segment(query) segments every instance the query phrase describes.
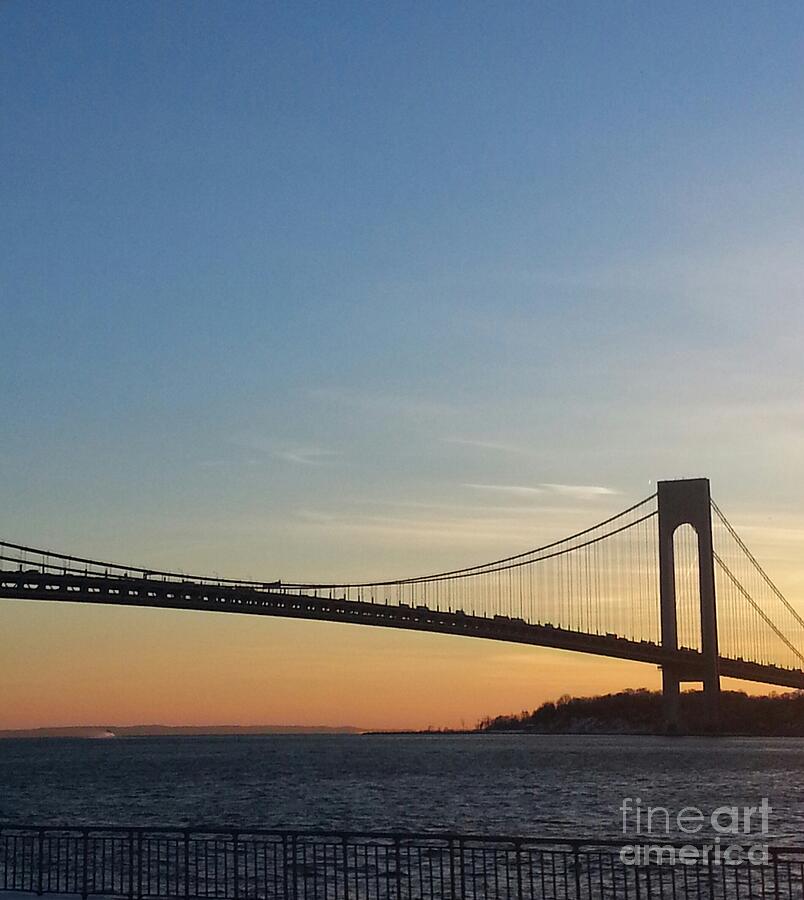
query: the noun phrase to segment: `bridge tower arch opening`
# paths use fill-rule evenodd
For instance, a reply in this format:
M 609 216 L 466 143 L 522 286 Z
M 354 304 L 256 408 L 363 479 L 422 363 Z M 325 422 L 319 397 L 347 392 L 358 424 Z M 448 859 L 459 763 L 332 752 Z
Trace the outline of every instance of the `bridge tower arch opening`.
M 720 686 L 710 484 L 708 479 L 684 479 L 659 482 L 657 487 L 658 513 L 661 638 L 664 649 L 676 652 L 681 646 L 700 651 L 700 664 L 693 670 L 676 664 L 663 666 L 662 681 L 667 725 L 673 729 L 680 728 L 680 686 L 683 681 L 702 681 L 709 720 L 713 727 L 718 723 Z M 697 594 L 699 602 L 698 616 L 691 616 L 685 601 Z M 699 640 L 694 633 L 697 625 L 700 632 Z
M 676 622 L 678 644 L 680 648 L 701 652 L 702 648 L 700 572 L 699 551 L 698 553 L 699 540 L 697 532 L 692 525 L 685 523 L 676 528 L 673 538 Z

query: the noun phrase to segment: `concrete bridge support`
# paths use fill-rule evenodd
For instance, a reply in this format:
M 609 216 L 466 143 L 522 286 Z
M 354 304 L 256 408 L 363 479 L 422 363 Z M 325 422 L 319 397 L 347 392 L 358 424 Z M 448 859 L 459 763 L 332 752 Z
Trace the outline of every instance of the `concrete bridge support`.
M 695 530 L 698 540 L 698 552 L 702 670 L 693 674 L 668 666 L 663 669 L 663 690 L 666 722 L 669 730 L 679 731 L 682 727 L 680 712 L 680 685 L 682 681 L 702 681 L 710 722 L 715 729 L 719 720 L 720 682 L 718 662 L 718 646 L 710 488 L 709 479 L 688 479 L 658 482 L 658 520 L 662 646 L 671 650 L 678 650 L 678 631 L 674 537 L 678 527 L 687 523 Z

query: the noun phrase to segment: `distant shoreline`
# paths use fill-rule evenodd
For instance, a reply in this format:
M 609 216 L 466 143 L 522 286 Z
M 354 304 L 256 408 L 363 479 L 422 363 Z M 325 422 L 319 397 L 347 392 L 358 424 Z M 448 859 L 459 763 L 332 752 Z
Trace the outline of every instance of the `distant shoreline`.
M 667 737 L 676 736 L 761 737 L 783 737 L 804 738 L 804 691 L 765 696 L 749 695 L 734 691 L 723 691 L 720 696 L 720 720 L 716 725 L 710 721 L 704 696 L 700 691 L 684 692 L 681 697 L 681 726 L 669 733 L 665 721 L 663 701 L 660 693 L 641 689 L 594 697 L 562 697 L 556 702 L 546 702 L 534 711 L 483 719 L 476 728 L 368 729 L 355 726 L 245 725 L 174 726 L 157 724 L 126 726 L 71 726 L 0 730 L 0 740 L 66 738 L 103 740 L 139 737 L 184 737 L 308 735 L 407 736 L 440 736 L 504 734 Z
M 746 739 L 786 738 L 804 740 L 804 735 L 787 733 L 719 732 L 688 731 L 675 734 L 657 731 L 618 730 L 614 728 L 568 728 L 561 730 L 516 729 L 438 730 L 365 730 L 346 728 L 285 727 L 258 729 L 254 728 L 232 729 L 192 729 L 179 727 L 173 730 L 149 731 L 120 728 L 109 734 L 87 733 L 86 729 L 68 728 L 59 729 L 37 729 L 0 732 L 0 744 L 14 740 L 25 741 L 78 740 L 86 741 L 109 740 L 124 741 L 142 738 L 266 737 L 348 736 L 353 737 L 415 737 L 440 738 L 462 736 L 471 736 L 484 739 L 496 736 L 545 737 L 560 737 L 569 736 L 595 738 L 614 737 L 675 739 L 705 737 L 716 739 L 729 738 Z
M 92 740 L 104 740 L 137 737 L 169 737 L 186 736 L 191 737 L 283 735 L 324 734 L 361 734 L 364 730 L 354 726 L 292 726 L 288 725 L 244 726 L 227 725 L 217 726 L 179 726 L 145 725 L 143 726 L 71 726 L 0 730 L 0 740 L 30 739 L 73 738 Z

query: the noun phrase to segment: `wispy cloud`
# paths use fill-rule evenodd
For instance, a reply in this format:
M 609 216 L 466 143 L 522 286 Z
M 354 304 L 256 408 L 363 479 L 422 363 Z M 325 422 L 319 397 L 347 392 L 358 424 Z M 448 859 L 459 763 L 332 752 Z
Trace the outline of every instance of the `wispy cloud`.
M 554 541 L 589 524 L 588 512 L 575 504 L 575 508 L 547 515 L 542 507 L 528 506 L 528 515 L 490 514 L 482 510 L 476 516 L 434 512 L 430 515 L 387 515 L 346 514 L 338 510 L 300 508 L 283 522 L 282 531 L 294 533 L 302 541 L 305 535 L 319 548 L 319 554 L 329 560 L 320 563 L 318 577 L 324 579 L 367 580 L 436 572 L 509 556 Z M 299 562 L 299 574 L 309 579 L 310 560 Z
M 236 458 L 225 459 L 221 458 L 205 459 L 200 460 L 197 464 L 200 468 L 213 469 L 249 467 L 259 466 L 264 461 L 253 457 L 234 459 Z
M 483 450 L 496 451 L 508 453 L 522 453 L 525 451 L 519 446 L 504 442 L 468 438 L 452 437 L 442 437 L 440 442 L 451 444 L 475 448 Z
M 545 493 L 544 487 L 538 486 L 532 486 L 493 484 L 469 483 L 465 483 L 461 486 L 476 490 L 496 492 L 519 496 L 527 496 L 540 495 Z
M 763 245 L 755 240 L 713 248 L 697 248 L 615 261 L 579 268 L 576 264 L 570 269 L 541 268 L 535 269 L 508 269 L 499 276 L 522 283 L 548 287 L 582 290 L 600 290 L 637 291 L 642 295 L 647 291 L 672 291 L 677 298 L 696 298 L 698 304 L 734 312 L 735 298 L 741 302 L 747 297 L 772 293 L 791 310 L 800 309 L 798 292 L 804 275 L 804 261 L 801 256 L 800 248 L 804 234 L 786 229 L 768 237 Z
M 543 483 L 540 487 L 560 495 L 570 497 L 581 499 L 586 499 L 603 496 L 609 496 L 618 494 L 619 492 L 613 489 L 603 486 L 591 485 L 578 485 L 547 483 Z
M 352 408 L 366 413 L 399 416 L 415 419 L 432 419 L 454 414 L 456 410 L 455 406 L 437 401 L 403 395 L 380 393 L 333 387 L 310 388 L 306 394 L 311 399 Z
M 298 447 L 276 449 L 272 451 L 272 455 L 276 458 L 287 462 L 299 465 L 312 466 L 323 465 L 331 461 L 337 454 L 336 452 L 328 449 L 315 446 L 302 446 Z
M 339 456 L 338 451 L 315 444 L 310 444 L 266 436 L 251 434 L 242 434 L 231 437 L 230 442 L 241 451 L 245 451 L 252 455 L 247 460 L 241 459 L 236 462 L 241 465 L 255 465 L 267 458 L 271 458 L 297 465 L 311 466 L 324 465 L 332 461 Z M 216 460 L 212 460 L 211 465 L 221 464 Z
M 506 502 L 502 497 L 498 503 L 478 502 L 470 503 L 466 502 L 430 501 L 403 499 L 375 498 L 360 497 L 350 499 L 345 497 L 344 501 L 358 507 L 392 509 L 406 511 L 420 511 L 437 512 L 452 515 L 487 515 L 492 513 L 519 517 L 532 515 L 534 511 L 531 507 L 513 502 Z M 539 513 L 560 516 L 578 513 L 577 504 L 558 501 L 553 504 L 539 503 Z
M 531 497 L 537 495 L 552 494 L 575 499 L 590 499 L 605 496 L 615 495 L 620 492 L 603 486 L 589 485 L 575 485 L 552 483 L 540 483 L 535 486 L 496 484 L 464 483 L 463 487 L 479 490 L 496 492 L 525 497 Z
M 389 542 L 402 542 L 411 547 L 426 548 L 429 554 L 435 546 L 460 548 L 483 547 L 482 554 L 489 554 L 489 559 L 509 552 L 512 547 L 517 551 L 528 545 L 528 538 L 547 528 L 540 522 L 523 523 L 520 518 L 477 516 L 457 517 L 452 515 L 412 517 L 385 515 L 359 515 L 349 516 L 308 508 L 295 511 L 295 521 L 298 527 L 316 529 L 320 534 L 331 533 L 340 543 L 350 535 L 375 545 L 387 546 Z M 453 560 L 447 557 L 442 565 L 448 568 Z

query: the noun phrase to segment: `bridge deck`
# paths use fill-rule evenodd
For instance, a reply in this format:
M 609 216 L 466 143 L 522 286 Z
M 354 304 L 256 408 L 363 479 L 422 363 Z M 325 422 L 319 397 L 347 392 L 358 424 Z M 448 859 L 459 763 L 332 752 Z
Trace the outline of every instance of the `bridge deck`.
M 611 634 L 590 634 L 498 615 L 493 617 L 472 615 L 461 611 L 437 611 L 422 605 L 389 604 L 324 597 L 287 591 L 278 585 L 261 589 L 245 585 L 221 585 L 142 578 L 124 578 L 14 570 L 0 572 L 0 597 L 8 599 L 87 603 L 221 612 L 368 625 L 473 637 L 580 652 L 664 666 L 671 665 L 682 673 L 683 680 L 701 680 L 703 662 L 699 651 L 684 649 L 671 652 L 655 642 L 630 640 Z M 720 657 L 719 666 L 721 676 L 804 690 L 804 671 Z

